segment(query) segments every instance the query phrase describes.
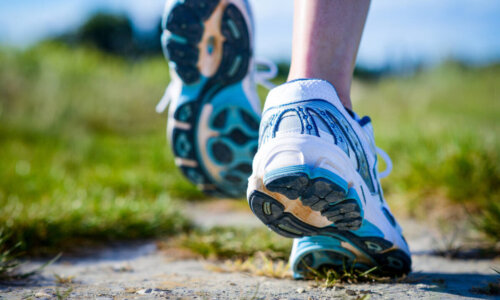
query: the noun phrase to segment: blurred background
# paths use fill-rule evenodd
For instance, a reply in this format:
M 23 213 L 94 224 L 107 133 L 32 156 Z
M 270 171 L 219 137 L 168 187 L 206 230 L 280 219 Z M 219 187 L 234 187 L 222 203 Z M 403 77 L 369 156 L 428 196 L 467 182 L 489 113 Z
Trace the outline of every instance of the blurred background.
M 20 241 L 28 254 L 42 254 L 88 241 L 154 237 L 182 232 L 194 226 L 182 214 L 182 207 L 194 201 L 210 201 L 183 178 L 175 167 L 165 139 L 165 116 L 156 114 L 153 109 L 169 81 L 168 67 L 162 56 L 160 44 L 160 21 L 164 1 L 100 0 L 57 0 L 37 1 L 0 1 L 0 230 L 7 238 L 0 241 L 12 245 Z M 493 0 L 474 0 L 410 1 L 376 0 L 372 4 L 361 46 L 352 90 L 355 110 L 372 117 L 379 146 L 387 150 L 393 159 L 395 168 L 392 174 L 382 182 L 386 196 L 399 218 L 414 218 L 435 224 L 445 232 L 465 227 L 479 243 L 493 245 L 499 241 L 500 215 L 500 2 Z M 256 56 L 268 58 L 279 64 L 280 70 L 276 83 L 285 81 L 290 56 L 293 6 L 290 0 L 254 0 L 253 4 L 256 23 Z M 259 94 L 263 100 L 267 92 L 259 88 Z

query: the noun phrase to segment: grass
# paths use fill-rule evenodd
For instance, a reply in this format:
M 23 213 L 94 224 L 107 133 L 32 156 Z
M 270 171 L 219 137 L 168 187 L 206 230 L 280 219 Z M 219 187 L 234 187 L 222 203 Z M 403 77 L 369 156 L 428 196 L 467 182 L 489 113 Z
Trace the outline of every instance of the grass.
M 192 199 L 202 197 L 180 174 L 174 166 L 166 145 L 163 128 L 165 124 L 164 117 L 154 114 L 154 103 L 160 96 L 168 78 L 164 62 L 158 59 L 133 64 L 90 50 L 72 50 L 48 43 L 24 52 L 2 49 L 0 55 L 0 166 L 0 227 L 11 234 L 10 245 L 21 241 L 25 250 L 34 253 L 52 252 L 62 246 L 72 246 L 83 240 L 99 240 L 141 238 L 177 233 L 190 227 L 189 221 L 181 215 L 179 203 L 171 198 Z
M 8 282 L 16 280 L 20 280 L 28 278 L 42 271 L 46 267 L 56 261 L 60 258 L 60 254 L 33 270 L 28 272 L 21 272 L 19 269 L 22 264 L 18 259 L 22 254 L 20 250 L 23 242 L 19 242 L 13 246 L 9 245 L 9 239 L 12 237 L 8 234 L 7 234 L 2 230 L 0 230 L 0 283 L 4 282 Z
M 309 268 L 309 275 L 308 279 L 314 279 L 319 287 L 327 288 L 331 288 L 345 283 L 349 284 L 366 283 L 381 282 L 385 282 L 383 283 L 394 281 L 394 279 L 376 274 L 377 270 L 377 267 L 374 267 L 368 270 L 363 271 L 354 268 L 354 265 L 350 266 L 344 265 L 341 270 L 336 270 L 331 268 L 327 268 L 322 270 L 316 270 Z
M 500 65 L 478 68 L 469 68 L 451 62 L 435 69 L 424 71 L 408 78 L 389 78 L 376 82 L 356 82 L 354 88 L 355 108 L 361 113 L 369 114 L 372 118 L 378 145 L 386 150 L 392 157 L 395 167 L 391 176 L 382 181 L 386 195 L 396 205 L 412 215 L 432 219 L 441 216 L 452 220 L 461 210 L 460 217 L 466 217 L 469 212 L 478 228 L 495 241 L 499 241 L 500 223 L 500 124 L 497 119 L 500 114 Z
M 17 259 L 18 253 L 16 253 L 20 245 L 20 242 L 13 246 L 7 246 L 7 238 L 11 238 L 2 231 L 0 231 L 0 282 L 12 279 L 17 276 L 16 271 L 20 264 Z
M 292 243 L 291 239 L 281 237 L 270 231 L 265 228 L 249 228 L 227 227 L 215 227 L 207 230 L 198 229 L 179 236 L 170 241 L 169 244 L 189 250 L 196 254 L 200 255 L 204 258 L 215 260 L 236 259 L 244 260 L 263 254 L 270 260 L 285 260 L 289 257 Z
M 205 267 L 210 271 L 222 273 L 241 272 L 250 274 L 256 276 L 262 276 L 270 278 L 287 279 L 292 278 L 292 273 L 289 265 L 284 259 L 272 259 L 262 252 L 258 252 L 253 255 L 244 259 L 240 258 L 231 260 L 227 260 L 222 264 L 207 264 Z
M 489 282 L 485 285 L 471 288 L 470 290 L 472 293 L 485 295 L 492 296 L 499 296 L 500 294 L 500 280 L 498 280 L 494 282 Z
M 207 230 L 197 229 L 179 236 L 171 239 L 159 247 L 167 249 L 177 248 L 188 251 L 196 256 L 200 256 L 213 262 L 206 265 L 206 268 L 215 272 L 243 272 L 258 276 L 263 276 L 273 278 L 291 278 L 291 272 L 289 266 L 286 262 L 290 254 L 292 243 L 291 239 L 283 238 L 264 228 L 214 227 Z
M 73 290 L 73 288 L 69 288 L 63 291 L 58 290 L 60 289 L 56 289 L 56 291 L 55 295 L 58 300 L 63 300 L 68 299 L 71 294 L 71 293 Z
M 103 241 L 123 239 L 145 238 L 164 235 L 176 234 L 191 228 L 191 223 L 179 213 L 178 205 L 165 196 L 160 196 L 155 200 L 141 202 L 127 197 L 113 197 L 113 194 L 109 195 L 97 193 L 92 198 L 65 200 L 69 207 L 61 206 L 58 201 L 63 201 L 59 199 L 37 203 L 20 205 L 11 201 L 7 202 L 3 208 L 17 213 L 13 215 L 2 215 L 0 221 L 4 224 L 14 224 L 10 227 L 6 225 L 7 231 L 11 233 L 14 241 L 22 241 L 25 250 L 31 254 L 48 254 L 53 253 L 54 249 L 63 250 L 74 250 L 90 241 Z
M 8 243 L 12 247 L 20 240 L 29 253 L 45 253 L 84 241 L 152 237 L 180 233 L 192 227 L 179 211 L 183 201 L 199 200 L 206 198 L 188 182 L 174 166 L 172 155 L 165 141 L 165 117 L 154 112 L 156 101 L 160 98 L 169 79 L 167 65 L 160 56 L 132 62 L 83 48 L 70 49 L 61 45 L 45 43 L 26 50 L 0 48 L 0 184 L 0 227 L 11 234 Z M 353 89 L 354 108 L 360 113 L 368 114 L 373 118 L 378 145 L 388 151 L 396 164 L 393 174 L 383 181 L 385 195 L 399 211 L 429 219 L 439 216 L 454 218 L 458 211 L 467 211 L 479 229 L 493 241 L 498 241 L 500 229 L 500 124 L 497 119 L 500 114 L 500 65 L 472 68 L 450 63 L 432 70 L 422 71 L 413 76 L 383 78 L 376 81 L 356 80 Z M 260 246 L 249 243 L 227 249 L 213 242 L 196 245 L 209 256 L 219 251 L 226 256 L 247 255 L 270 245 L 256 240 Z M 272 251 L 284 257 L 286 245 Z M 205 233 L 191 233 L 193 237 L 201 239 Z M 259 95 L 264 99 L 265 91 L 259 88 Z M 249 248 L 246 254 L 241 253 L 242 248 Z
M 75 276 L 64 276 L 56 274 L 54 274 L 55 279 L 55 283 L 58 285 L 65 285 L 74 283 L 75 279 Z
M 495 281 L 489 282 L 485 285 L 471 288 L 470 291 L 477 294 L 481 294 L 491 296 L 499 296 L 500 294 L 500 278 L 496 278 L 498 279 Z M 499 275 L 500 275 L 500 271 L 493 268 L 492 269 Z

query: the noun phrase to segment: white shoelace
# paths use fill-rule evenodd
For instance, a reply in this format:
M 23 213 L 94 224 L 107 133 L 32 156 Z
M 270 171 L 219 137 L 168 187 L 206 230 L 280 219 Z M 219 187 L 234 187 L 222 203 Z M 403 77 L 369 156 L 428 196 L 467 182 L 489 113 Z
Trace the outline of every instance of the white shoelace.
M 255 61 L 256 70 L 255 75 L 255 81 L 259 84 L 268 89 L 272 89 L 277 86 L 268 80 L 270 80 L 276 77 L 278 73 L 278 69 L 275 63 L 269 60 L 261 58 L 257 58 Z M 267 69 L 260 68 L 258 67 L 263 67 Z
M 383 150 L 375 145 L 374 146 L 377 154 L 384 160 L 386 167 L 387 168 L 383 171 L 378 173 L 380 179 L 389 176 L 393 168 L 392 160 L 391 159 L 389 155 Z M 373 138 L 373 129 L 371 125 L 371 121 L 369 117 L 365 116 L 366 117 L 360 118 L 355 112 L 351 112 L 354 116 L 353 118 L 357 121 L 369 136 L 373 143 L 374 143 Z M 368 121 L 364 120 L 362 119 L 366 119 L 367 117 Z M 365 126 L 370 125 L 369 128 Z
M 384 161 L 386 165 L 386 169 L 384 171 L 380 172 L 379 173 L 379 178 L 384 178 L 388 176 L 391 172 L 393 167 L 392 161 L 387 153 L 380 148 L 376 147 L 376 152 Z
M 276 85 L 269 81 L 277 76 L 278 70 L 277 66 L 272 61 L 265 59 L 255 59 L 255 81 L 259 84 L 268 89 L 273 89 Z M 171 93 L 174 86 L 170 83 L 167 87 L 163 96 L 157 105 L 155 109 L 158 114 L 164 112 L 171 100 Z
M 164 94 L 158 103 L 155 108 L 156 112 L 160 114 L 164 112 L 171 100 L 170 93 L 171 95 L 170 91 L 172 87 L 173 86 L 169 83 L 166 88 Z

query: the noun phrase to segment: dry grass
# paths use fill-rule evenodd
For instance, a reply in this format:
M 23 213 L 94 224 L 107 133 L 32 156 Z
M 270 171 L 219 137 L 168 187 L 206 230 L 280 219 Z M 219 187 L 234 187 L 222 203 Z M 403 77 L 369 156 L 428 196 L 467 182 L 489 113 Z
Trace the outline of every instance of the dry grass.
M 266 256 L 273 260 L 286 260 L 290 254 L 292 244 L 292 240 L 278 235 L 263 227 L 254 228 L 236 227 L 214 227 L 210 229 L 197 229 L 173 238 L 164 243 L 162 248 L 169 251 L 174 251 L 171 249 L 184 249 L 185 254 L 196 255 L 211 260 L 222 260 L 229 259 L 233 260 L 240 259 L 244 260 L 254 256 L 259 252 L 264 252 Z
M 376 274 L 377 268 L 378 267 L 374 267 L 368 270 L 362 271 L 353 267 L 348 267 L 344 266 L 342 270 L 327 269 L 321 270 L 316 270 L 309 268 L 310 274 L 308 279 L 314 279 L 318 286 L 325 288 L 332 288 L 339 285 L 346 284 L 369 283 L 386 283 L 394 281 L 394 279 L 389 277 L 380 276 Z
M 65 285 L 74 283 L 75 276 L 66 276 L 62 275 L 54 274 L 56 284 L 61 285 Z
M 215 264 L 211 263 L 205 265 L 206 269 L 216 272 L 221 272 L 225 273 L 230 272 L 242 272 L 257 276 L 262 276 L 272 278 L 285 279 L 292 279 L 292 274 L 289 265 L 282 259 L 274 260 L 270 258 L 263 252 L 258 252 L 254 255 L 245 259 L 227 260 L 221 264 Z
M 20 242 L 13 246 L 9 246 L 8 242 L 11 235 L 4 232 L 4 229 L 0 229 L 0 282 L 6 282 L 16 280 L 20 280 L 25 279 L 37 274 L 41 271 L 46 267 L 54 262 L 60 258 L 61 254 L 59 254 L 55 257 L 39 267 L 31 271 L 27 272 L 20 272 L 19 269 L 21 264 L 17 258 L 23 254 L 19 249 L 22 247 L 22 243 Z

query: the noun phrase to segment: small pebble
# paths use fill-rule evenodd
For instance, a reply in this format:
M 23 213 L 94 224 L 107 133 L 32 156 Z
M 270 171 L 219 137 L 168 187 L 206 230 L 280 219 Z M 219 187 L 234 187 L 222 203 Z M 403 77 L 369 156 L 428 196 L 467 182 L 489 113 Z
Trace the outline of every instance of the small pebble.
M 155 289 L 149 288 L 145 289 L 142 289 L 137 291 L 136 294 L 144 295 L 148 294 L 149 295 L 158 295 L 163 296 L 168 293 L 169 293 L 169 290 L 160 289 L 156 288 Z
M 152 289 L 150 288 L 146 289 L 143 289 L 139 290 L 135 293 L 140 294 L 142 295 L 151 293 Z
M 43 291 L 41 291 L 37 292 L 34 296 L 37 298 L 50 298 L 53 296 L 51 295 L 50 295 Z
M 133 272 L 133 270 L 131 266 L 129 265 L 116 265 L 111 267 L 111 269 L 115 272 L 120 272 L 118 273 L 127 272 Z
M 299 288 L 295 291 L 300 294 L 300 293 L 304 293 L 305 289 L 304 291 L 304 288 Z

